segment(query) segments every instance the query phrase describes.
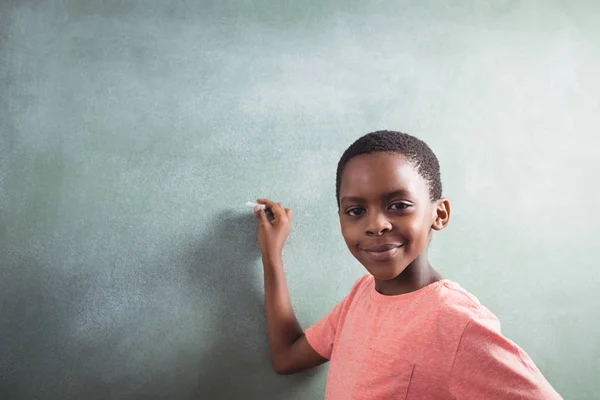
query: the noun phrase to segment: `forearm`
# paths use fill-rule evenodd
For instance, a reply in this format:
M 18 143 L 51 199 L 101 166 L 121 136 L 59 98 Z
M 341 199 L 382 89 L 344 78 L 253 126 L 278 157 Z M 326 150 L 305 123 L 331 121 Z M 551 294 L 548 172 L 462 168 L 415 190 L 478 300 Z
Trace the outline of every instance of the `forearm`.
M 265 302 L 267 331 L 272 363 L 277 366 L 281 357 L 284 356 L 294 343 L 303 333 L 294 313 L 291 302 L 283 268 L 283 263 L 281 257 L 263 257 L 264 275 Z

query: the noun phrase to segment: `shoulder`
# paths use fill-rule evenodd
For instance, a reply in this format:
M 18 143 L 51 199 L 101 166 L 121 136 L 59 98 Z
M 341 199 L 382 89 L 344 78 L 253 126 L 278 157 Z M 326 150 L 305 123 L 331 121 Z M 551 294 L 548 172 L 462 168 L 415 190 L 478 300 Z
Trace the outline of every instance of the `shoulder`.
M 357 279 L 353 285 L 348 295 L 349 296 L 353 296 L 354 294 L 367 292 L 374 287 L 374 280 L 373 276 L 369 274 L 365 274 Z
M 372 287 L 374 283 L 374 277 L 370 274 L 365 274 L 356 280 L 352 288 L 352 291 L 358 290 L 362 290 L 367 289 Z
M 477 297 L 466 290 L 459 283 L 444 278 L 441 282 L 439 293 L 441 305 L 449 311 L 464 314 L 467 316 L 473 316 L 478 314 L 482 306 L 482 305 Z
M 445 320 L 452 320 L 454 326 L 460 331 L 464 331 L 465 328 L 474 321 L 483 320 L 489 321 L 492 325 L 496 325 L 499 330 L 499 323 L 495 315 L 482 304 L 477 297 L 466 290 L 456 282 L 446 279 L 441 282 L 439 290 L 437 292 L 438 297 L 439 317 Z
M 373 276 L 369 274 L 365 274 L 356 280 L 347 296 L 346 295 L 346 300 L 350 303 L 359 299 L 363 299 L 367 297 L 369 292 L 371 291 L 374 286 L 374 280 Z

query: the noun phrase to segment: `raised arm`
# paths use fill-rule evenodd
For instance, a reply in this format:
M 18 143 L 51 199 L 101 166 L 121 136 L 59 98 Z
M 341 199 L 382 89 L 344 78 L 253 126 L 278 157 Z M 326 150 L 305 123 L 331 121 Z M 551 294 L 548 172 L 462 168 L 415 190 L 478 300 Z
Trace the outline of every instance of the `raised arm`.
M 292 211 L 283 207 L 283 205 L 266 199 L 258 199 L 258 203 L 266 205 L 272 214 L 272 221 L 268 219 L 265 210 L 259 207 L 254 208 L 258 221 L 258 237 L 262 255 L 264 276 L 265 302 L 267 331 L 272 364 L 278 374 L 290 374 L 314 367 L 328 361 L 314 350 L 308 343 L 293 311 L 283 268 L 282 253 L 283 247 L 291 228 Z

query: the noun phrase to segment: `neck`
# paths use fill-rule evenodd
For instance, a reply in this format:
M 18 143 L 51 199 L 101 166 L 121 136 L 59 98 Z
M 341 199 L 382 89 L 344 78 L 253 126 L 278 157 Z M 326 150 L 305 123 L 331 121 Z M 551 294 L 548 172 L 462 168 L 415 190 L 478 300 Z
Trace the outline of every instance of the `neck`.
M 399 295 L 412 292 L 420 289 L 444 278 L 429 264 L 425 251 L 420 255 L 410 264 L 406 267 L 400 275 L 390 280 L 375 280 L 375 289 L 380 293 L 386 295 Z

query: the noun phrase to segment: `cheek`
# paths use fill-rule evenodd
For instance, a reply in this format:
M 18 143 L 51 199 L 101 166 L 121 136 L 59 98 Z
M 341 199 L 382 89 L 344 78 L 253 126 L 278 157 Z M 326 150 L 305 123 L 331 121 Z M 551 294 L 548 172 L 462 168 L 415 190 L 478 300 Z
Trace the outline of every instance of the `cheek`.
M 346 223 L 341 225 L 341 229 L 342 235 L 345 241 L 348 245 L 349 246 L 354 247 L 359 238 L 357 232 L 358 231 L 356 226 L 352 226 Z
M 412 218 L 408 221 L 403 221 L 405 222 L 402 226 L 403 235 L 412 242 L 419 243 L 423 241 L 427 241 L 429 233 L 430 227 L 429 221 L 421 216 L 416 216 L 415 218 Z
M 343 236 L 346 241 L 352 236 L 351 234 L 351 230 L 346 224 L 342 224 L 341 227 L 341 232 Z

